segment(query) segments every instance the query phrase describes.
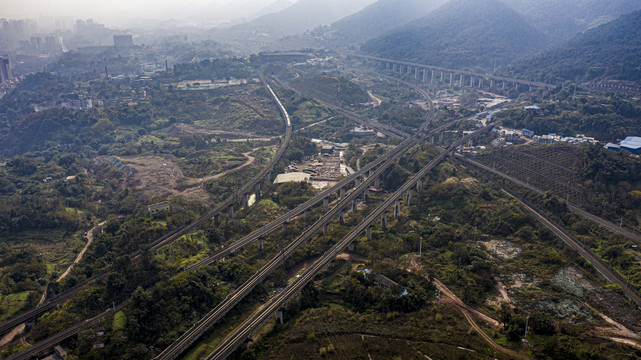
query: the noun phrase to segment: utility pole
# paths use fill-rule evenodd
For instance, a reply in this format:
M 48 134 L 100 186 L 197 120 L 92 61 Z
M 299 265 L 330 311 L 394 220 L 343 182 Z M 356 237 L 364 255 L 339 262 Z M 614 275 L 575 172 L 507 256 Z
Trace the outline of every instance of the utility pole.
M 526 323 L 524 337 L 524 342 L 527 343 L 527 332 L 529 321 L 529 316 L 530 315 L 526 316 Z
M 419 257 L 423 256 L 422 255 L 422 243 L 423 239 L 424 238 L 420 237 L 419 248 Z
M 439 284 L 437 292 L 437 305 L 440 305 L 441 293 L 441 284 Z

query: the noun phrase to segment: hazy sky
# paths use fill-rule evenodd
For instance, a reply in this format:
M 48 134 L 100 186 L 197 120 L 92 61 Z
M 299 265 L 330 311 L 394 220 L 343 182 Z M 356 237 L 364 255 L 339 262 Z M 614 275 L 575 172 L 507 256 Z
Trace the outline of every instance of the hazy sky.
M 53 16 L 70 16 L 74 18 L 92 18 L 99 20 L 115 19 L 119 16 L 132 17 L 153 18 L 160 17 L 165 18 L 171 16 L 172 12 L 180 12 L 193 5 L 218 5 L 235 2 L 235 0 L 0 0 L 1 6 L 0 17 L 9 18 L 35 18 Z M 254 0 L 258 3 L 264 3 L 266 0 Z

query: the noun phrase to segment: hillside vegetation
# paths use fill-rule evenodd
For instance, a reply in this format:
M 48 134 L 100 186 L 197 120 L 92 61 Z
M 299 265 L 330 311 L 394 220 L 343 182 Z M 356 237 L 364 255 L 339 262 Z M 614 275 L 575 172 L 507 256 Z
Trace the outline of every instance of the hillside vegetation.
M 607 79 L 637 81 L 641 81 L 641 68 L 638 61 L 641 56 L 641 11 L 637 10 L 620 18 L 579 35 L 560 46 L 536 56 L 518 62 L 504 71 L 504 73 L 529 79 L 555 83 L 559 83 L 565 80 L 580 81 L 590 81 Z
M 380 0 L 355 14 L 342 19 L 332 24 L 324 35 L 331 44 L 336 45 L 342 45 L 364 41 L 368 40 L 385 33 L 399 26 L 406 24 L 423 16 L 445 3 L 445 0 Z
M 608 1 L 596 0 L 504 0 L 505 3 L 530 20 L 533 26 L 551 37 L 554 42 L 560 42 L 586 30 L 600 25 L 632 11 L 641 8 L 641 2 L 637 0 L 612 0 Z
M 362 46 L 361 50 L 366 53 L 384 57 L 405 60 L 446 67 L 492 69 L 495 64 L 505 65 L 521 57 L 526 56 L 546 47 L 548 43 L 548 38 L 526 22 L 523 17 L 498 0 L 490 0 L 481 2 L 474 0 L 453 0 L 426 16 L 392 32 L 369 41 Z

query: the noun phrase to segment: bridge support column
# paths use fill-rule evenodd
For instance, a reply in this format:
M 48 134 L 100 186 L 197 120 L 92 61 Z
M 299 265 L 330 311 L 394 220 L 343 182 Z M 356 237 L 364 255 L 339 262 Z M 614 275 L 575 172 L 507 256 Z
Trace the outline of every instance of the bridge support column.
M 345 213 L 341 210 L 339 213 L 339 223 L 342 225 L 344 225 L 345 221 Z
M 385 213 L 384 212 L 381 216 L 381 227 L 384 229 L 386 229 L 387 225 L 387 214 Z
M 357 199 L 353 200 L 352 205 L 352 212 L 356 212 L 358 211 L 357 200 L 355 200 Z
M 339 196 L 341 200 L 345 197 L 345 188 L 341 187 L 343 188 L 340 188 L 339 192 Z
M 367 240 L 372 240 L 372 231 L 371 226 L 368 226 L 366 229 L 366 236 Z
M 374 181 L 374 187 L 378 188 L 380 185 L 380 178 L 376 178 Z
M 307 210 L 304 213 L 304 218 L 305 220 L 309 220 L 310 216 L 310 212 L 311 211 Z
M 259 250 L 264 250 L 264 243 L 262 238 L 259 238 L 257 242 L 258 251 Z
M 265 176 L 265 183 L 268 184 L 269 184 L 271 180 L 270 179 L 270 175 L 268 172 Z
M 234 217 L 234 208 L 232 204 L 228 209 L 228 214 L 230 219 L 233 219 Z
M 439 139 L 439 143 L 442 143 L 444 134 L 444 132 L 440 132 Z
M 249 205 L 249 199 L 248 194 L 244 194 L 243 197 L 243 207 L 246 209 L 248 209 Z
M 531 85 L 529 87 L 529 92 L 532 92 L 532 88 L 533 89 Z
M 482 88 L 483 82 L 483 78 L 479 78 L 478 87 L 481 88 Z
M 505 90 L 506 84 L 506 83 L 504 80 L 502 83 L 502 90 Z
M 282 309 L 276 312 L 276 319 L 279 324 L 284 324 L 283 312 Z
M 435 70 L 431 70 L 431 83 L 435 82 L 434 81 L 435 74 Z
M 411 201 L 412 197 L 411 190 L 408 190 L 407 195 L 406 205 L 409 206 L 411 206 Z
M 327 235 L 329 232 L 329 224 L 325 224 L 323 227 L 323 235 Z
M 217 227 L 220 223 L 220 215 L 218 214 L 217 213 L 214 217 L 214 223 Z
M 356 178 L 354 181 L 354 185 L 355 189 L 357 187 L 361 184 L 360 178 Z
M 464 75 L 462 74 L 460 74 L 460 86 L 463 87 L 464 85 Z
M 416 185 L 416 189 L 417 193 L 418 193 L 422 192 L 423 188 L 423 184 L 422 180 L 418 180 L 420 181 L 417 181 Z
M 490 87 L 493 88 L 495 84 L 494 79 L 490 79 Z
M 427 82 L 427 69 L 423 68 L 423 82 Z
M 369 195 L 369 188 L 366 188 L 363 193 L 363 200 L 366 201 L 368 199 Z
M 444 73 L 445 72 L 441 71 L 440 80 L 441 83 L 443 83 L 444 79 Z
M 355 246 L 353 242 L 351 243 L 349 243 L 347 250 L 349 252 L 354 252 L 355 248 Z
M 283 225 L 283 232 L 286 233 L 288 229 L 288 226 L 289 222 L 284 222 Z
M 420 69 L 417 67 L 415 68 L 415 72 L 414 76 L 415 74 L 415 79 L 418 79 L 419 77 L 419 73 Z
M 323 206 L 325 211 L 328 211 L 329 207 L 329 200 L 326 198 L 324 198 L 323 201 Z
M 433 144 L 434 144 L 435 137 L 433 136 L 431 136 L 431 138 L 430 143 Z
M 453 84 L 453 73 L 450 73 L 449 84 L 451 87 Z
M 474 78 L 472 75 L 470 79 L 470 85 L 468 86 L 473 87 L 474 82 Z
M 400 205 L 400 200 L 397 200 L 394 207 L 394 218 L 396 219 L 400 218 L 400 209 L 401 203 Z

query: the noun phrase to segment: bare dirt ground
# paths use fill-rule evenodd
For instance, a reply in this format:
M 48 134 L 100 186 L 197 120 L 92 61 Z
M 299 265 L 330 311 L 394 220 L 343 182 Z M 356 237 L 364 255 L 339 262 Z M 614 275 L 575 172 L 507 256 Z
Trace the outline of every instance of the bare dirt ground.
M 246 162 L 239 166 L 214 175 L 200 178 L 193 178 L 185 176 L 183 171 L 171 155 L 152 155 L 123 157 L 119 157 L 122 163 L 134 169 L 133 173 L 127 180 L 127 186 L 138 192 L 142 197 L 150 199 L 157 196 L 168 198 L 181 197 L 190 201 L 207 202 L 209 195 L 202 187 L 203 182 L 217 179 L 251 165 L 255 160 L 254 156 L 250 156 L 251 152 L 242 154 L 247 158 Z M 194 185 L 184 190 L 179 190 L 177 181 L 180 179 L 184 179 Z
M 511 259 L 517 256 L 521 253 L 521 249 L 511 244 L 510 242 L 497 240 L 491 240 L 486 242 L 482 242 L 487 251 L 493 255 L 498 257 L 502 259 Z

